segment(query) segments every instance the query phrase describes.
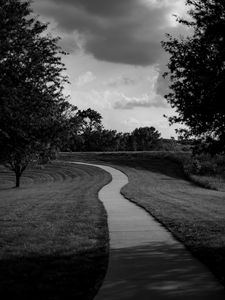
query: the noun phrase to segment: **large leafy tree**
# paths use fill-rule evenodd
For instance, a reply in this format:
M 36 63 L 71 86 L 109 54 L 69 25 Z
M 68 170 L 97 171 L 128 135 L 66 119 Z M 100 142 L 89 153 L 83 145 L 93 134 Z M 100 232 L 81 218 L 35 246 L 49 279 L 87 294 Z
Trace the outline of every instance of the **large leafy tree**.
M 104 129 L 102 123 L 102 116 L 98 112 L 94 110 L 89 108 L 85 110 L 79 110 L 75 112 L 76 108 L 73 108 L 73 114 L 68 117 L 68 128 L 67 133 L 64 137 L 64 141 L 61 145 L 61 150 L 68 151 L 96 151 L 102 146 L 100 141 L 104 135 Z
M 53 147 L 56 147 L 66 123 L 67 113 L 70 106 L 65 97 L 63 91 L 63 86 L 67 81 L 67 77 L 63 75 L 64 65 L 61 60 L 61 55 L 63 52 L 58 45 L 58 38 L 54 38 L 46 33 L 47 25 L 41 23 L 38 19 L 33 16 L 29 1 L 9 0 L 0 0 L 0 151 L 1 159 L 16 173 L 16 186 L 18 187 L 20 183 L 20 177 L 27 166 L 32 159 L 38 159 L 43 153 L 50 152 Z
M 101 132 L 103 129 L 102 121 L 102 117 L 101 114 L 96 111 L 92 109 L 89 108 L 85 110 L 78 110 L 76 117 L 80 122 L 80 127 L 79 132 L 83 140 L 82 150 L 85 151 L 94 151 L 99 148 L 99 143 Z
M 192 33 L 187 37 L 183 37 L 175 38 L 167 34 L 167 40 L 162 42 L 163 47 L 170 55 L 168 66 L 169 72 L 165 73 L 165 76 L 169 76 L 171 92 L 166 97 L 171 106 L 176 109 L 177 115 L 169 119 L 173 123 L 182 123 L 186 125 L 188 129 L 188 135 L 203 140 L 205 145 L 209 145 L 208 150 L 214 153 L 225 151 L 225 107 L 224 103 L 225 87 L 225 0 L 189 0 L 185 2 L 189 7 L 189 16 L 188 20 L 178 18 L 178 22 L 189 27 Z
M 88 134 L 94 131 L 97 131 L 102 129 L 102 116 L 96 111 L 92 109 L 89 108 L 85 110 L 78 110 L 76 116 L 79 121 L 80 118 L 80 132 L 82 133 L 86 133 Z
M 141 128 L 136 128 L 131 134 L 131 138 L 132 142 L 133 150 L 138 151 L 149 150 L 153 150 L 156 145 L 158 144 L 160 137 L 161 134 L 153 127 L 139 127 Z

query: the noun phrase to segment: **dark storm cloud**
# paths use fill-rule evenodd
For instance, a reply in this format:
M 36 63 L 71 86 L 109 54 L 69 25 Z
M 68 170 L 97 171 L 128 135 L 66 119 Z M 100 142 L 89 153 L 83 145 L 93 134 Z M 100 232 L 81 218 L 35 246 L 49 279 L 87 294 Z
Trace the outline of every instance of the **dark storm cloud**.
M 136 65 L 149 65 L 157 63 L 160 59 L 163 53 L 160 42 L 164 38 L 164 34 L 169 25 L 168 15 L 174 11 L 171 8 L 177 0 L 171 0 L 167 6 L 165 0 L 158 0 L 157 5 L 151 4 L 151 0 L 43 0 L 35 0 L 35 9 L 46 16 L 54 18 L 60 31 L 65 32 L 72 35 L 74 31 L 78 32 L 83 38 L 84 44 L 83 46 L 85 51 L 91 54 L 98 59 L 110 62 L 121 63 Z

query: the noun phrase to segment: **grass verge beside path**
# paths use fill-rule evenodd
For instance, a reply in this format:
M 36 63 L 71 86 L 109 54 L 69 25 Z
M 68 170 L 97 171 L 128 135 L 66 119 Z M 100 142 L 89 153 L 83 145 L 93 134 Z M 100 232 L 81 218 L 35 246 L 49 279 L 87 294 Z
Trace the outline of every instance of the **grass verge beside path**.
M 106 271 L 108 256 L 108 240 L 107 217 L 103 205 L 98 199 L 98 190 L 111 179 L 109 174 L 100 169 L 87 166 L 62 163 L 53 163 L 42 169 L 28 169 L 24 175 L 20 189 L 12 189 L 13 181 L 13 174 L 0 167 L 0 293 L 4 299 L 15 299 L 20 295 L 25 299 L 53 299 L 57 300 L 66 299 L 87 300 L 92 299 L 99 287 Z
M 187 179 L 191 181 L 197 185 L 204 188 L 225 192 L 225 156 L 219 155 L 212 157 L 206 154 L 201 154 L 192 156 L 191 152 L 163 152 L 158 155 L 155 151 L 155 155 L 160 157 L 165 158 L 179 164 L 183 171 Z
M 64 159 L 72 159 L 97 162 L 101 164 L 108 164 L 119 169 L 128 175 L 129 179 L 129 184 L 122 189 L 122 194 L 127 198 L 146 209 L 151 214 L 169 229 L 173 234 L 189 248 L 192 253 L 208 266 L 225 287 L 225 193 L 206 189 L 199 187 L 188 181 L 187 181 L 182 169 L 178 164 L 161 155 L 147 153 L 104 153 L 90 154 L 88 153 L 84 154 L 63 154 Z

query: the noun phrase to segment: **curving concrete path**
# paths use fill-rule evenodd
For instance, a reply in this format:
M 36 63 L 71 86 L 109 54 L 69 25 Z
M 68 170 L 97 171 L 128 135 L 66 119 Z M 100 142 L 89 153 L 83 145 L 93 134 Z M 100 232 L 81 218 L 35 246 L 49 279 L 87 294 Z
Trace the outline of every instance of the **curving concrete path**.
M 126 175 L 119 171 L 111 167 L 93 164 L 87 164 L 98 167 L 108 172 L 112 175 L 112 182 L 102 188 L 99 194 L 99 198 L 103 202 L 108 214 L 108 221 L 110 237 L 110 254 L 109 265 L 105 280 L 95 300 L 170 300 L 204 300 L 225 300 L 225 295 L 224 288 L 220 285 L 206 267 L 197 260 L 185 249 L 183 245 L 174 239 L 173 236 L 152 217 L 147 212 L 125 199 L 120 193 L 121 188 L 128 183 L 128 179 Z

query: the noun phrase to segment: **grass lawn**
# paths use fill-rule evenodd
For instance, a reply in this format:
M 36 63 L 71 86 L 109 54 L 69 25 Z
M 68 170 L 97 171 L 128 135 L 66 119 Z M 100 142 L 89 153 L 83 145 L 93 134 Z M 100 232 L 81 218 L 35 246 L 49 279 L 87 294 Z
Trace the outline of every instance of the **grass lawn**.
M 129 184 L 122 189 L 122 194 L 127 198 L 136 203 L 144 208 L 164 225 L 180 240 L 190 249 L 192 253 L 196 256 L 208 266 L 225 287 L 225 192 L 211 190 L 197 186 L 187 180 L 180 165 L 159 153 L 87 153 L 77 154 L 73 154 L 62 154 L 60 157 L 66 160 L 77 160 L 98 162 L 102 164 L 108 164 L 119 169 L 128 175 L 129 179 Z
M 3 299 L 17 299 L 19 295 L 25 299 L 69 299 L 84 300 L 92 299 L 99 287 L 106 271 L 108 259 L 108 241 L 107 218 L 104 208 L 97 196 L 100 188 L 111 180 L 110 175 L 98 168 L 60 163 L 52 163 L 43 168 L 35 168 L 27 170 L 22 179 L 21 189 L 13 189 L 14 175 L 0 166 L 0 294 Z

